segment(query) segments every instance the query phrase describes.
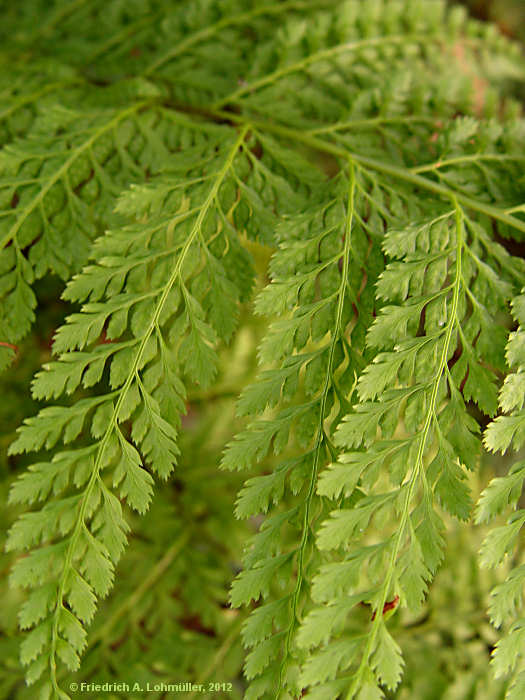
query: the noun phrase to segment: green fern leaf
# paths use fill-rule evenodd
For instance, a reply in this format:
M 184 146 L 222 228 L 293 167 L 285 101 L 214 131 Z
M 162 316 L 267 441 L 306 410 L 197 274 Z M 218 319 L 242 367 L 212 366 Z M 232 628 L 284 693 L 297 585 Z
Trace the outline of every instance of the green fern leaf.
M 27 580 L 24 559 L 13 571 L 13 582 L 32 587 L 36 584 L 54 585 L 54 604 L 38 630 L 51 630 L 44 640 L 43 631 L 30 633 L 39 643 L 22 656 L 26 662 L 45 656 L 50 665 L 54 687 L 58 689 L 55 673 L 57 656 L 71 668 L 76 667 L 85 642 L 63 631 L 64 618 L 71 615 L 66 605 L 73 610 L 77 620 L 88 621 L 79 615 L 91 615 L 94 597 L 104 597 L 112 585 L 115 564 L 121 555 L 128 529 L 118 501 L 110 490 L 117 488 L 121 498 L 141 514 L 147 510 L 151 499 L 153 478 L 144 467 L 144 459 L 164 478 L 171 472 L 178 456 L 176 427 L 163 418 L 163 396 L 156 391 L 160 381 L 178 372 L 206 386 L 215 371 L 194 356 L 196 344 L 208 347 L 215 340 L 204 311 L 189 289 L 197 289 L 193 281 L 207 271 L 199 263 L 199 257 L 215 257 L 206 242 L 218 229 L 217 196 L 246 135 L 245 128 L 235 140 L 222 144 L 223 161 L 208 183 L 186 188 L 183 200 L 176 194 L 174 213 L 168 215 L 165 200 L 162 210 L 151 209 L 152 218 L 146 230 L 132 225 L 127 230 L 129 247 L 134 252 L 133 231 L 138 234 L 139 247 L 146 238 L 152 247 L 143 252 L 135 268 L 139 274 L 122 282 L 134 289 L 141 288 L 141 300 L 148 300 L 149 308 L 140 309 L 141 324 L 122 330 L 129 339 L 101 357 L 110 364 L 110 393 L 69 406 L 47 408 L 26 423 L 11 451 L 51 448 L 61 439 L 65 444 L 79 433 L 86 419 L 91 422 L 92 444 L 78 451 L 56 453 L 52 460 L 67 471 L 58 483 L 53 472 L 36 465 L 31 468 L 42 476 L 40 484 L 24 477 L 13 490 L 12 499 L 32 502 L 52 491 L 58 496 L 72 481 L 77 494 L 52 501 L 39 511 L 25 515 L 11 528 L 8 545 L 10 549 L 28 548 L 49 542 L 60 543 L 53 568 L 49 566 L 50 546 L 37 549 L 32 579 Z M 84 372 L 93 370 L 92 362 L 99 362 L 98 339 L 109 316 L 118 311 L 102 312 L 97 304 L 89 303 L 58 332 L 55 343 L 61 358 L 44 370 L 78 385 Z M 191 359 L 180 351 L 182 368 L 174 367 L 167 343 L 183 346 L 189 337 L 193 350 Z M 179 288 L 179 302 L 166 315 L 166 304 L 174 287 Z M 125 401 L 133 387 L 143 405 L 125 406 Z M 131 437 L 124 432 L 121 410 L 132 417 Z M 122 285 L 113 293 L 133 310 L 134 294 L 130 304 Z M 179 380 L 169 388 L 184 399 L 184 388 Z M 186 208 L 187 213 L 176 215 L 181 200 L 196 204 Z M 88 471 L 79 475 L 84 455 L 88 460 Z M 25 625 L 33 625 L 39 618 L 26 616 Z M 69 588 L 69 580 L 82 581 L 74 590 Z M 115 238 L 109 233 L 106 239 L 110 250 Z M 37 379 L 35 393 L 45 391 Z M 89 266 L 83 275 L 97 274 Z M 172 261 L 173 267 L 158 262 L 162 260 Z M 107 277 L 106 268 L 100 267 L 100 275 Z
M 411 232 L 405 262 L 389 264 L 377 282 L 379 298 L 398 302 L 398 306 L 386 306 L 369 329 L 368 345 L 381 350 L 362 374 L 357 385 L 361 404 L 339 426 L 335 441 L 344 448 L 366 448 L 366 452 L 355 451 L 346 454 L 319 478 L 318 493 L 349 498 L 349 505 L 334 511 L 318 530 L 317 545 L 321 550 L 351 550 L 339 563 L 330 565 L 330 575 L 338 578 L 337 567 L 341 567 L 342 592 L 353 596 L 357 594 L 364 566 L 368 567 L 368 588 L 375 585 L 372 595 L 373 619 L 353 681 L 349 685 L 349 696 L 357 695 L 366 675 L 373 671 L 377 684 L 395 688 L 401 677 L 402 662 L 388 666 L 400 653 L 390 648 L 384 655 L 374 652 L 384 625 L 382 612 L 400 604 L 416 610 L 423 601 L 430 581 L 441 558 L 442 528 L 439 517 L 431 529 L 425 515 L 437 500 L 443 508 L 461 519 L 469 518 L 471 502 L 455 447 L 448 439 L 455 429 L 458 415 L 471 446 L 480 429 L 465 412 L 464 398 L 476 398 L 481 409 L 492 415 L 494 379 L 479 364 L 468 326 L 475 325 L 478 339 L 489 330 L 486 307 L 463 282 L 475 273 L 480 298 L 487 284 L 492 287 L 492 275 L 476 252 L 486 235 L 456 204 L 455 231 L 451 228 L 452 214 L 443 214 Z M 400 523 L 388 536 L 382 535 L 383 547 L 354 549 L 373 524 L 396 520 Z M 395 230 L 386 234 L 384 248 L 405 259 L 395 246 L 401 235 Z M 378 481 L 384 469 L 394 490 L 369 491 Z M 314 590 L 319 604 L 331 593 L 324 590 L 322 569 Z M 499 307 L 503 309 L 512 288 L 511 281 L 499 287 Z M 402 415 L 407 437 L 393 439 Z M 467 297 L 480 312 L 462 320 L 467 312 Z M 339 636 L 334 632 L 332 641 L 324 640 L 327 655 Z M 434 455 L 423 470 L 426 455 L 432 443 Z M 501 258 L 498 250 L 490 262 L 497 267 Z M 468 388 L 471 375 L 476 377 L 476 390 Z M 456 352 L 456 343 L 461 342 L 461 353 Z M 466 466 L 473 466 L 470 454 Z M 361 602 L 367 603 L 368 591 Z M 516 261 L 516 274 L 521 265 Z
M 507 511 L 510 506 L 514 511 L 505 525 L 493 528 L 484 540 L 480 553 L 481 563 L 485 566 L 497 566 L 517 548 L 525 522 L 525 510 L 518 508 L 525 478 L 524 462 L 516 462 L 506 476 L 494 478 L 482 493 L 477 506 L 476 517 L 477 522 L 486 522 Z M 507 697 L 513 697 L 521 682 L 519 660 L 523 655 L 523 625 L 518 616 L 523 604 L 523 589 L 525 582 L 525 566 L 517 564 L 511 568 L 504 582 L 493 588 L 488 612 L 496 628 L 514 619 L 510 628 L 495 646 L 492 662 L 497 677 L 513 674 Z M 514 373 L 507 376 L 500 393 L 500 408 L 508 414 L 500 416 L 490 423 L 485 434 L 485 444 L 489 450 L 505 452 L 510 446 L 518 450 L 524 441 L 522 436 L 524 423 L 523 404 L 525 385 L 522 374 L 524 353 L 520 339 L 521 325 L 525 320 L 523 313 L 523 294 L 512 300 L 513 314 L 519 325 L 518 330 L 510 335 L 506 353 L 508 362 Z M 516 394 L 510 404 L 508 390 L 510 381 Z
M 514 511 L 487 533 L 480 556 L 487 570 L 473 577 L 470 557 L 451 562 L 451 578 L 478 602 L 492 586 L 488 612 L 494 625 L 505 627 L 500 642 L 467 611 L 461 632 L 433 615 L 434 635 L 423 635 L 428 593 L 444 555 L 446 534 L 455 545 L 456 520 L 468 522 L 480 452 L 519 450 L 525 439 L 524 386 L 525 263 L 518 257 L 525 230 L 522 108 L 509 94 L 525 77 L 521 48 L 444 0 L 198 0 L 182 3 L 36 0 L 6 4 L 0 29 L 0 370 L 11 364 L 13 377 L 30 357 L 24 338 L 35 321 L 53 336 L 51 350 L 38 346 L 44 364 L 31 383 L 32 397 L 48 403 L 22 424 L 10 448 L 9 472 L 33 452 L 32 463 L 10 483 L 9 503 L 26 508 L 8 530 L 5 569 L 12 560 L 12 584 L 25 590 L 6 594 L 6 610 L 0 621 L 0 686 L 12 697 L 64 698 L 72 677 L 194 679 L 208 692 L 218 669 L 236 680 L 244 662 L 247 700 L 297 698 L 378 700 L 386 695 L 523 696 L 523 664 L 522 460 L 490 482 L 475 507 L 478 524 Z M 52 332 L 37 310 L 42 294 L 53 275 L 65 284 Z M 21 657 L 31 689 L 23 691 L 12 642 L 11 596 L 23 598 L 18 623 L 24 631 Z M 467 670 L 459 680 L 448 660 L 460 637 Z M 240 392 L 235 420 L 232 397 L 252 372 L 257 343 L 258 376 Z M 492 645 L 497 680 L 490 680 L 480 648 Z M 450 593 L 445 575 L 437 586 L 436 608 Z M 178 464 L 177 478 L 153 496 L 156 477 L 168 480 Z M 412 666 L 428 662 L 429 673 L 415 679 Z M 249 530 L 253 530 L 240 567 L 239 552 Z M 220 474 L 212 467 L 226 441 Z M 505 578 L 491 571 L 505 562 Z

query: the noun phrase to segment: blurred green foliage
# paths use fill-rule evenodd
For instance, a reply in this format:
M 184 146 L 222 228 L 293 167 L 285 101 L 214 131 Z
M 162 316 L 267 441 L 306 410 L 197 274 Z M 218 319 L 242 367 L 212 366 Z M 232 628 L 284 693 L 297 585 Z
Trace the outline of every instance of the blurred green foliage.
M 472 14 L 482 19 L 495 22 L 504 33 L 519 39 L 525 39 L 525 2 L 522 0 L 461 0 L 462 4 L 466 5 Z

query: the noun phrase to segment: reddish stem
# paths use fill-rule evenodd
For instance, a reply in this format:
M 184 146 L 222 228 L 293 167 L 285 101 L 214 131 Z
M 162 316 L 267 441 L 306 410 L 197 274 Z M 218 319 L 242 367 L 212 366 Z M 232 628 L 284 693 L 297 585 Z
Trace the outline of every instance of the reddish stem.
M 397 605 L 399 601 L 399 597 L 397 594 L 394 599 L 391 601 L 387 601 L 384 605 L 382 613 L 383 615 L 390 610 L 394 609 Z M 371 619 L 372 621 L 374 620 L 376 616 L 376 612 L 374 610 L 374 612 Z

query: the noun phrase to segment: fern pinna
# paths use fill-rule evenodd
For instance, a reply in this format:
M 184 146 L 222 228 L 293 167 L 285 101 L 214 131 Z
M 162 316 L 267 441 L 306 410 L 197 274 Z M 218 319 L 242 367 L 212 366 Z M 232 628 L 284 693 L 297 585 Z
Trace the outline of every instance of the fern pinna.
M 402 698 L 403 654 L 443 558 L 454 520 L 471 519 L 478 466 L 490 451 L 519 450 L 523 441 L 523 342 L 525 264 L 519 253 L 525 231 L 522 145 L 525 127 L 513 94 L 525 73 L 520 48 L 441 0 L 376 0 L 139 2 L 9 3 L 2 28 L 4 71 L 0 120 L 0 342 L 1 364 L 8 368 L 34 321 L 39 279 L 54 273 L 66 283 L 61 299 L 71 310 L 53 337 L 52 356 L 33 377 L 32 397 L 50 402 L 20 427 L 9 454 L 36 453 L 35 460 L 12 482 L 8 502 L 28 508 L 11 526 L 7 538 L 12 584 L 25 589 L 19 615 L 26 680 L 45 698 L 66 698 L 68 672 L 104 680 L 114 667 L 144 674 L 141 645 L 149 647 L 149 671 L 167 679 L 181 669 L 206 682 L 242 638 L 246 698 Z M 506 564 L 505 577 L 491 582 L 490 620 L 506 629 L 495 647 L 492 664 L 505 697 L 517 700 L 525 692 L 522 525 L 523 461 L 486 485 L 474 513 L 480 525 L 516 506 L 507 523 L 487 531 L 480 557 L 482 565 Z M 225 410 L 227 443 L 218 471 L 218 446 L 210 437 L 221 416 L 212 410 L 199 441 L 190 441 L 181 425 L 196 402 L 227 394 L 224 362 L 234 371 L 237 342 L 249 325 L 265 328 L 257 353 L 259 368 L 238 398 L 236 419 Z M 176 469 L 177 495 L 167 482 L 152 509 L 150 531 L 135 518 L 149 509 L 156 477 L 166 481 Z M 233 521 L 228 508 L 257 529 L 247 542 L 242 568 L 226 592 L 249 528 Z M 118 566 L 131 588 L 124 602 L 111 591 Z M 135 608 L 151 620 L 133 628 L 134 642 L 125 616 Z M 107 661 L 107 653 L 120 653 L 115 630 L 128 637 L 120 664 Z M 169 635 L 178 655 L 170 659 L 155 636 Z M 142 552 L 150 572 L 139 579 L 133 552 Z M 213 467 L 203 478 L 185 448 Z M 133 526 L 140 534 L 121 563 Z M 235 503 L 231 494 L 248 472 Z M 28 693 L 14 682 L 13 698 Z M 267 282 L 262 262 L 271 254 Z M 101 603 L 108 621 L 94 616 Z M 182 649 L 191 628 L 190 652 Z M 93 638 L 86 630 L 95 617 Z

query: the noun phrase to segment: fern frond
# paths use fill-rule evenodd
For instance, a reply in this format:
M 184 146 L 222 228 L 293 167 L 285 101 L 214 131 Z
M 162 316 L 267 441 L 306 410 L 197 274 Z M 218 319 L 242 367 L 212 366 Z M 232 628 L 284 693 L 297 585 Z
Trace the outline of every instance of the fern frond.
M 30 131 L 38 112 L 46 102 L 52 103 L 60 95 L 61 100 L 67 100 L 66 93 L 74 92 L 77 85 L 82 82 L 71 68 L 51 61 L 34 67 L 30 74 L 24 70 L 4 76 L 0 83 L 0 94 L 2 94 L 2 108 L 0 112 L 0 147 L 18 138 L 22 138 Z
M 452 115 L 454 108 L 469 112 L 478 100 L 472 93 L 472 75 L 480 72 L 479 48 L 489 39 L 484 25 L 468 20 L 460 7 L 448 12 L 443 0 L 401 0 L 397 1 L 375 0 L 365 3 L 359 1 L 341 3 L 338 12 L 319 12 L 315 28 L 300 17 L 291 19 L 276 34 L 272 46 L 264 45 L 252 62 L 250 71 L 243 76 L 243 84 L 213 104 L 217 108 L 236 104 L 249 112 L 274 118 L 285 124 L 328 131 L 346 123 L 352 128 L 353 121 L 369 117 L 399 117 L 399 112 L 411 113 L 411 101 L 417 101 L 418 116 L 435 122 L 437 105 L 440 112 Z M 502 55 L 499 77 L 523 75 L 523 67 L 518 46 L 495 35 L 492 40 L 494 54 Z M 399 132 L 382 131 L 382 125 L 378 123 L 373 127 L 380 132 L 372 148 L 379 148 L 382 136 L 389 135 L 389 148 L 404 150 Z M 484 117 L 493 114 L 496 94 L 487 84 L 485 100 L 479 110 Z M 423 95 L 433 74 L 440 77 L 432 91 L 432 105 Z M 443 93 L 443 72 L 449 75 L 447 94 Z M 420 84 L 416 65 L 424 66 L 424 79 Z
M 34 399 L 52 402 L 22 424 L 10 454 L 37 453 L 28 469 L 11 483 L 10 502 L 27 508 L 8 532 L 13 584 L 26 589 L 19 620 L 24 636 L 22 658 L 30 684 L 42 679 L 42 697 L 64 698 L 68 671 L 101 677 L 116 666 L 143 674 L 146 662 L 163 680 L 183 669 L 190 677 L 211 678 L 234 641 L 244 613 L 226 608 L 227 580 L 246 526 L 227 522 L 228 496 L 252 467 L 234 505 L 236 517 L 257 526 L 229 595 L 231 607 L 254 607 L 242 624 L 248 698 L 379 698 L 397 692 L 410 644 L 405 626 L 398 635 L 388 619 L 420 611 L 443 556 L 445 530 L 452 518 L 466 521 L 473 507 L 465 475 L 477 467 L 482 422 L 502 411 L 485 433 L 485 446 L 496 452 L 523 443 L 522 329 L 508 336 L 510 302 L 523 325 L 525 264 L 515 254 L 524 234 L 523 125 L 510 82 L 524 79 L 524 61 L 516 45 L 441 0 L 236 0 L 172 3 L 113 0 L 33 1 L 5 7 L 0 60 L 9 79 L 0 78 L 0 365 L 8 364 L 35 317 L 35 280 L 55 274 L 67 285 L 61 299 L 72 306 L 31 386 Z M 218 411 L 214 422 L 228 424 L 217 438 L 208 422 L 198 442 L 229 440 L 215 494 L 208 466 L 191 469 L 162 494 L 151 525 L 137 523 L 151 503 L 155 476 L 167 479 L 180 459 L 193 422 L 192 387 L 196 384 L 203 405 L 222 390 L 220 366 L 236 364 L 226 348 L 269 258 L 270 282 L 256 295 L 255 310 L 267 327 L 258 348 L 259 375 L 237 401 L 237 417 L 249 423 L 235 438 L 231 414 Z M 494 592 L 491 614 L 496 625 L 514 621 L 493 656 L 499 675 L 514 674 L 508 697 L 516 699 L 524 685 L 521 660 L 523 566 L 518 554 L 512 571 Z M 520 461 L 507 476 L 492 481 L 479 502 L 477 518 L 483 522 L 519 502 L 524 468 Z M 494 530 L 483 549 L 484 563 L 496 564 L 514 549 L 524 521 L 519 509 L 504 527 Z M 154 625 L 176 639 L 171 659 L 151 632 Z M 107 621 L 98 621 L 90 641 L 86 632 L 102 599 Z M 126 582 L 111 596 L 115 569 L 121 557 Z M 130 531 L 141 533 L 135 553 L 122 558 Z M 241 665 L 240 640 L 230 674 L 235 677 Z M 152 570 L 141 582 L 138 555 Z M 192 413 L 187 431 L 180 431 L 184 412 Z M 187 448 L 206 462 L 200 445 Z M 87 666 L 80 672 L 80 655 L 87 651 Z
M 525 637 L 523 617 L 518 616 L 523 605 L 523 592 L 525 584 L 525 564 L 523 560 L 521 543 L 525 521 L 525 510 L 519 507 L 525 479 L 525 462 L 519 461 L 513 464 L 506 476 L 495 477 L 480 496 L 476 511 L 476 521 L 480 523 L 490 521 L 512 508 L 513 512 L 504 525 L 493 528 L 484 541 L 480 554 L 482 566 L 497 567 L 510 555 L 512 563 L 505 580 L 492 590 L 489 611 L 491 621 L 498 628 L 505 624 L 506 633 L 498 642 L 493 653 L 492 664 L 497 678 L 511 674 L 512 678 L 506 698 L 518 698 L 525 685 L 524 647 Z M 525 415 L 523 409 L 525 398 L 523 335 L 523 325 L 525 321 L 525 297 L 522 293 L 512 301 L 513 316 L 518 324 L 518 329 L 510 334 L 506 354 L 508 366 L 515 371 L 506 377 L 499 396 L 499 405 L 504 414 L 496 418 L 487 428 L 484 439 L 487 449 L 504 453 L 509 449 L 519 450 L 525 439 Z
M 461 466 L 473 469 L 479 449 L 479 427 L 466 411 L 465 400 L 475 401 L 483 412 L 493 416 L 497 409 L 497 392 L 494 371 L 502 368 L 505 339 L 505 328 L 497 329 L 495 314 L 504 309 L 512 294 L 514 278 L 523 274 L 521 260 L 512 260 L 500 246 L 485 245 L 490 239 L 485 229 L 472 219 L 455 201 L 452 210 L 413 228 L 388 231 L 383 244 L 386 254 L 402 260 L 390 263 L 377 281 L 377 298 L 389 302 L 367 332 L 367 345 L 379 352 L 358 381 L 359 402 L 336 431 L 335 444 L 351 450 L 319 478 L 318 493 L 344 501 L 321 526 L 316 540 L 321 550 L 340 550 L 342 561 L 325 565 L 314 579 L 313 596 L 322 607 L 309 614 L 325 621 L 324 657 L 340 646 L 341 618 L 333 616 L 333 606 L 339 604 L 340 596 L 360 596 L 358 601 L 372 608 L 372 621 L 368 632 L 347 640 L 348 656 L 334 668 L 333 679 L 341 673 L 348 678 L 345 695 L 354 698 L 365 684 L 395 688 L 400 681 L 403 663 L 384 622 L 398 606 L 418 609 L 442 556 L 444 524 L 434 508 L 435 501 L 461 520 L 469 517 L 471 503 Z M 491 345 L 491 371 L 482 364 L 485 355 L 479 349 Z M 376 531 L 384 521 L 397 524 L 386 536 Z M 308 616 L 300 639 L 303 645 L 309 644 Z M 305 665 L 304 680 L 316 684 L 309 669 L 314 657 Z M 356 644 L 361 661 L 353 668 L 353 662 Z
M 48 108 L 36 119 L 30 134 L 26 139 L 14 141 L 4 148 L 0 157 L 0 193 L 5 209 L 0 220 L 1 276 L 0 325 L 4 341 L 15 343 L 27 333 L 34 318 L 36 299 L 32 290 L 33 281 L 51 271 L 66 280 L 86 261 L 91 242 L 103 227 L 111 223 L 111 210 L 116 195 L 136 177 L 141 177 L 146 169 L 161 168 L 170 152 L 162 141 L 152 134 L 152 127 L 160 118 L 148 101 L 137 101 L 120 109 L 97 110 L 87 115 L 61 107 Z
M 234 138 L 222 138 L 217 146 L 219 154 L 208 177 L 196 182 L 181 180 L 168 186 L 161 182 L 146 189 L 143 197 L 134 189 L 119 204 L 139 219 L 147 211 L 148 225 L 133 224 L 102 237 L 97 250 L 99 268 L 89 267 L 74 279 L 66 291 L 69 298 L 107 298 L 108 305 L 90 301 L 57 332 L 54 343 L 59 360 L 50 364 L 34 381 L 35 396 L 50 395 L 53 382 L 71 393 L 82 381 L 85 387 L 104 380 L 104 368 L 109 361 L 109 391 L 72 405 L 46 409 L 25 424 L 11 449 L 12 453 L 53 446 L 60 440 L 65 443 L 78 436 L 87 420 L 86 447 L 57 452 L 47 465 L 36 464 L 31 470 L 39 475 L 38 483 L 25 475 L 13 488 L 11 500 L 30 503 L 53 492 L 55 498 L 40 510 L 23 516 L 10 531 L 8 549 L 33 549 L 30 555 L 18 562 L 13 571 L 14 583 L 33 589 L 23 615 L 22 626 L 32 628 L 23 645 L 22 662 L 32 664 L 28 676 L 34 681 L 49 665 L 54 692 L 63 697 L 56 680 L 57 660 L 76 670 L 86 640 L 83 626 L 92 619 L 97 597 L 104 597 L 112 584 L 114 568 L 125 545 L 128 527 L 113 488 L 140 514 L 149 507 L 153 480 L 144 461 L 162 478 L 168 477 L 178 457 L 177 425 L 184 408 L 185 389 L 180 374 L 207 387 L 215 374 L 213 347 L 219 333 L 226 337 L 232 333 L 217 324 L 217 308 L 210 305 L 210 298 L 220 299 L 222 317 L 234 317 L 239 291 L 223 270 L 221 258 L 228 253 L 231 235 L 220 215 L 222 190 L 246 136 L 247 126 Z M 105 327 L 108 340 L 120 340 L 107 346 L 97 344 Z M 178 347 L 176 360 L 172 347 Z
M 295 694 L 297 690 L 297 622 L 308 596 L 308 580 L 316 563 L 312 557 L 312 529 L 322 510 L 322 505 L 315 493 L 316 476 L 333 454 L 332 433 L 348 402 L 346 398 L 362 362 L 349 341 L 354 335 L 357 339 L 371 312 L 370 300 L 362 290 L 362 268 L 378 252 L 360 218 L 364 214 L 356 202 L 357 187 L 363 181 L 351 162 L 345 176 L 339 178 L 337 190 L 330 186 L 325 202 L 316 204 L 303 214 L 290 217 L 279 229 L 280 247 L 271 263 L 272 283 L 259 295 L 256 305 L 258 313 L 273 314 L 277 311 L 282 318 L 274 322 L 260 348 L 260 361 L 277 367 L 264 370 L 255 384 L 244 392 L 237 405 L 240 415 L 259 414 L 283 401 L 291 405 L 268 418 L 259 417 L 229 445 L 223 460 L 223 469 L 244 469 L 270 452 L 286 458 L 278 463 L 273 473 L 248 480 L 237 501 L 236 514 L 243 518 L 270 511 L 246 556 L 246 567 L 233 584 L 231 598 L 235 606 L 263 597 L 265 602 L 253 612 L 243 629 L 244 642 L 251 651 L 246 660 L 246 674 L 253 681 L 246 697 L 269 696 L 275 688 Z M 281 551 L 282 530 L 290 525 L 299 530 L 298 545 Z M 302 454 L 287 456 L 290 433 L 303 449 Z M 280 508 L 286 492 L 296 502 L 290 507 Z M 286 585 L 293 570 L 292 586 Z M 275 580 L 285 587 L 274 586 Z
M 224 611 L 231 577 L 230 560 L 236 556 L 238 547 L 245 536 L 245 524 L 231 519 L 228 495 L 238 484 L 239 476 L 217 472 L 214 466 L 217 456 L 203 436 L 215 429 L 217 404 L 206 410 L 207 418 L 194 435 L 181 435 L 182 456 L 177 473 L 177 488 L 162 489 L 156 496 L 147 518 L 135 518 L 132 527 L 136 537 L 119 565 L 119 579 L 109 598 L 102 603 L 89 637 L 82 668 L 87 670 L 95 667 L 99 675 L 121 673 L 123 678 L 140 677 L 145 665 L 156 669 L 155 678 L 166 683 L 177 682 L 181 674 L 199 683 L 216 678 L 217 672 L 225 682 L 240 673 L 239 628 L 243 614 Z M 234 402 L 229 399 L 225 419 L 231 422 Z M 224 539 L 224 523 L 229 517 L 230 526 Z

